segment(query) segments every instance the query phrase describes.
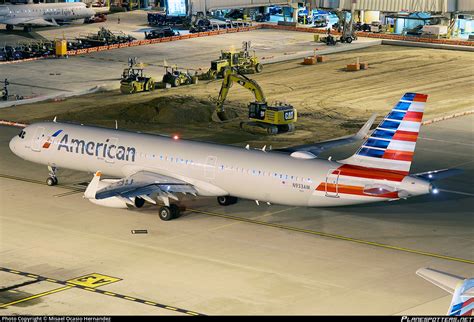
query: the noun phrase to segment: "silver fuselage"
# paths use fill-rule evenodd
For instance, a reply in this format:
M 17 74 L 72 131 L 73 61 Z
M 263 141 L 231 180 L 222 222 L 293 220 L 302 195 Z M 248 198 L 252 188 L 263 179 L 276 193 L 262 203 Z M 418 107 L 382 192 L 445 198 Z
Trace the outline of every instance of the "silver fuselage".
M 30 161 L 51 166 L 89 172 L 101 171 L 105 175 L 122 178 L 140 171 L 149 171 L 183 180 L 195 186 L 200 195 L 211 196 L 228 195 L 278 204 L 301 206 L 333 206 L 365 203 L 399 198 L 340 193 L 344 190 L 328 191 L 320 189 L 329 183 L 344 187 L 357 185 L 362 186 L 376 182 L 386 183 L 386 180 L 380 180 L 339 176 L 333 172 L 343 165 L 335 161 L 316 159 L 299 159 L 286 154 L 208 143 L 170 138 L 162 136 L 95 127 L 52 122 L 44 122 L 26 126 L 23 139 L 17 136 L 10 141 L 10 148 L 17 156 Z M 429 193 L 424 181 L 407 176 L 399 182 L 389 182 L 400 189 L 410 189 L 410 195 Z
M 49 21 L 65 22 L 73 20 L 83 19 L 91 17 L 95 15 L 95 11 L 93 9 L 87 8 L 84 3 L 51 3 L 47 4 L 36 4 L 14 5 L 4 5 L 0 6 L 0 23 L 10 24 L 9 21 L 13 21 L 18 23 L 10 23 L 13 25 L 22 25 L 28 22 L 29 19 L 43 19 Z

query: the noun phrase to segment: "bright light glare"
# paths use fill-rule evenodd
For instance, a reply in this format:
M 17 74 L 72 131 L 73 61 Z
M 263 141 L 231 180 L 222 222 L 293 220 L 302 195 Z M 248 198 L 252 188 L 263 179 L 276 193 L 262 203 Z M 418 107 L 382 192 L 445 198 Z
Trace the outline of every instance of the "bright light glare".
M 435 187 L 432 191 L 433 194 L 438 194 L 439 192 L 440 191 L 436 188 Z
M 179 138 L 179 136 L 177 135 L 173 135 L 173 139 L 176 140 L 180 139 Z

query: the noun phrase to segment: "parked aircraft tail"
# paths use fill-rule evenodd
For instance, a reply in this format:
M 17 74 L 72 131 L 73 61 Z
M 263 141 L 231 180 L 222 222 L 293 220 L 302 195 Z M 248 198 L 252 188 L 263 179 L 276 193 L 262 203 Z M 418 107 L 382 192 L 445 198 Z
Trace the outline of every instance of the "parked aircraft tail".
M 422 120 L 425 105 L 428 95 L 416 93 L 406 93 L 368 138 L 354 155 L 339 162 L 351 165 L 395 171 L 405 175 L 409 173 L 410 168 L 414 153 L 416 143 Z
M 416 273 L 416 274 L 453 295 L 450 307 L 447 314 L 451 316 L 469 316 L 473 315 L 474 309 L 474 279 L 467 279 L 447 273 L 428 268 L 421 268 Z

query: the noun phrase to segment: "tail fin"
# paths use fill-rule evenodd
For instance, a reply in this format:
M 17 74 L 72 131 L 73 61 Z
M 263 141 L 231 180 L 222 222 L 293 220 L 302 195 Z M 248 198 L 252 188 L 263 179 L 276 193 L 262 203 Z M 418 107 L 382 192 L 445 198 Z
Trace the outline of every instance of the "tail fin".
M 454 295 L 453 296 L 450 307 L 447 314 L 451 316 L 469 316 L 473 315 L 474 309 L 474 279 L 467 279 L 447 273 L 428 268 L 421 268 L 415 273 L 418 275 L 437 286 Z
M 339 162 L 353 165 L 397 171 L 408 175 L 409 172 L 422 119 L 424 110 L 424 106 L 428 96 L 424 94 L 412 93 L 406 93 L 379 125 L 354 155 Z

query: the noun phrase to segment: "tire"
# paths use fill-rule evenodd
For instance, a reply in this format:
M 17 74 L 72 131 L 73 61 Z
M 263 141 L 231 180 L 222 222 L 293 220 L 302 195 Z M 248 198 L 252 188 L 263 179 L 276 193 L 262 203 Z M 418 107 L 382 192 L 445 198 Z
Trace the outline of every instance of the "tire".
M 176 77 L 172 79 L 172 83 L 170 84 L 174 87 L 176 87 L 180 86 L 180 82 L 178 77 Z
M 353 40 L 352 37 L 348 37 L 347 36 L 346 41 L 348 44 L 352 43 Z
M 136 208 L 140 208 L 144 206 L 145 201 L 144 199 L 139 197 L 135 197 L 134 204 Z
M 155 85 L 153 81 L 149 81 L 148 86 L 148 91 L 153 91 L 155 89 Z
M 172 216 L 173 219 L 178 218 L 179 218 L 181 214 L 180 212 L 180 208 L 175 204 L 171 204 L 170 207 L 171 212 Z
M 159 215 L 160 219 L 164 221 L 168 221 L 172 219 L 173 219 L 172 213 L 170 207 L 165 206 L 161 206 L 159 210 Z
M 13 25 L 6 25 L 6 30 L 9 31 L 13 31 L 14 27 Z
M 231 196 L 219 196 L 218 198 L 217 196 L 217 200 L 220 206 L 226 206 L 234 204 L 238 201 L 238 198 Z
M 271 135 L 275 135 L 278 134 L 278 128 L 276 126 L 272 126 L 267 128 L 267 133 Z
M 56 183 L 55 179 L 52 177 L 48 177 L 46 181 L 47 185 L 50 186 L 54 186 Z
M 262 72 L 263 68 L 263 65 L 261 63 L 257 63 L 255 66 L 255 71 L 258 73 Z
M 57 177 L 53 177 L 54 183 L 54 185 L 57 185 L 58 183 L 58 178 Z

